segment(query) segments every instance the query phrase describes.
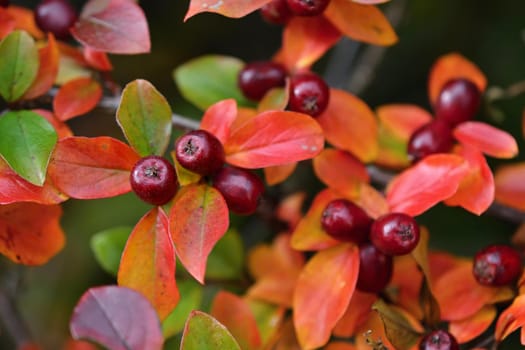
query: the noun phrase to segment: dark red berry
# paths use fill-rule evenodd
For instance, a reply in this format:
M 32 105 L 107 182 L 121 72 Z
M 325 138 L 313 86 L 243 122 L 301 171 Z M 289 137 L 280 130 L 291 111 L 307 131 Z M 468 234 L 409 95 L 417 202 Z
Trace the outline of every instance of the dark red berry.
M 454 146 L 454 140 L 451 129 L 446 122 L 435 120 L 422 126 L 415 131 L 411 136 L 408 143 L 407 150 L 409 158 L 412 162 L 416 162 L 429 155 L 437 153 L 446 153 Z
M 203 175 L 210 175 L 221 169 L 224 163 L 225 155 L 222 143 L 212 134 L 204 130 L 195 130 L 187 133 L 179 138 L 175 144 L 175 153 L 177 161 L 185 168 L 193 172 Z
M 10 1 L 8 0 L 0 0 L 0 7 L 4 7 L 5 8 L 9 6 Z
M 304 113 L 314 117 L 320 115 L 327 108 L 330 95 L 330 91 L 328 86 L 321 77 L 313 73 L 302 73 L 296 75 L 291 78 L 290 86 L 289 109 L 293 111 Z
M 375 220 L 371 228 L 370 235 L 370 239 L 375 246 L 384 253 L 390 255 L 402 255 L 410 253 L 416 246 L 419 241 L 420 235 L 419 226 L 412 216 L 401 213 L 389 213 Z
M 457 341 L 453 335 L 448 332 L 444 330 L 437 330 L 429 333 L 424 336 L 421 340 L 419 346 L 419 350 L 459 350 L 459 346 Z
M 364 210 L 355 204 L 345 199 L 337 199 L 328 204 L 322 213 L 321 222 L 323 229 L 331 236 L 342 241 L 351 241 L 359 244 L 365 242 L 368 238 L 368 234 L 372 223 L 372 219 L 367 214 Z
M 287 0 L 273 0 L 261 7 L 260 12 L 261 15 L 264 20 L 272 24 L 282 25 L 287 23 L 292 16 L 292 14 L 287 4 Z
M 45 32 L 51 32 L 59 39 L 67 39 L 70 35 L 69 28 L 73 26 L 77 19 L 77 12 L 67 0 L 43 0 L 35 7 L 34 14 L 36 23 L 41 30 Z
M 288 7 L 289 7 L 293 14 L 300 16 L 315 16 L 321 14 L 326 8 L 331 0 L 287 0 Z
M 233 167 L 224 167 L 213 177 L 212 181 L 214 186 L 223 196 L 230 210 L 237 214 L 248 215 L 255 212 L 261 197 L 264 191 L 264 185 L 261 179 L 249 170 Z
M 393 262 L 392 257 L 383 253 L 372 244 L 370 243 L 365 243 L 359 247 L 360 260 L 359 273 L 356 288 L 364 292 L 379 293 L 387 286 L 391 279 L 393 271 Z
M 148 203 L 155 205 L 162 205 L 167 203 L 176 193 L 178 186 L 175 169 L 172 164 L 163 157 L 155 156 L 149 156 L 140 159 L 134 166 L 130 175 L 130 182 L 133 190 L 139 198 Z
M 510 284 L 516 281 L 522 273 L 522 260 L 519 252 L 507 245 L 491 245 L 481 250 L 475 255 L 473 265 L 473 275 L 480 284 L 491 286 L 501 286 Z
M 466 79 L 455 79 L 447 82 L 443 87 L 438 97 L 434 106 L 436 117 L 445 121 L 452 126 L 456 126 L 458 124 L 472 119 L 476 113 L 479 107 L 481 99 L 481 93 L 477 86 L 472 82 Z
M 247 64 L 239 73 L 238 78 L 238 85 L 245 96 L 253 100 L 259 101 L 271 88 L 283 86 L 285 85 L 287 73 L 285 68 L 281 64 L 270 61 L 258 61 Z

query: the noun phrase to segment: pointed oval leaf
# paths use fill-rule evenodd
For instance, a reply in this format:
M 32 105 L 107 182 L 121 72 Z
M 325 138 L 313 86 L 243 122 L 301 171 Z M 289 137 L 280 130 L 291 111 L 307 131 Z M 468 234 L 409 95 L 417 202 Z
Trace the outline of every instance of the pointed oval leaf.
M 205 110 L 213 104 L 225 99 L 232 98 L 236 100 L 239 105 L 248 107 L 251 103 L 244 96 L 238 87 L 237 78 L 238 74 L 244 65 L 244 62 L 234 57 L 214 55 L 207 55 L 192 60 L 178 67 L 173 73 L 174 80 L 183 97 L 202 110 Z
M 84 45 L 96 50 L 118 54 L 133 54 L 148 53 L 151 46 L 147 21 L 144 13 L 138 4 L 133 1 L 123 0 L 90 0 L 83 8 L 80 18 L 70 30 L 74 38 Z
M 49 173 L 56 186 L 71 197 L 81 199 L 108 198 L 129 192 L 132 188 L 129 181 L 130 171 L 138 160 L 139 156 L 127 145 L 120 141 L 109 137 L 97 137 L 93 138 L 81 137 L 69 137 L 59 141 L 53 154 L 49 168 Z
M 182 337 L 180 350 L 241 350 L 239 345 L 229 331 L 224 326 L 211 316 L 201 311 L 193 311 L 188 318 L 184 330 Z
M 83 50 L 83 56 L 87 63 L 92 67 L 98 70 L 103 71 L 112 71 L 113 67 L 106 52 L 96 50 L 90 47 L 85 47 L 84 45 Z
M 519 328 L 522 328 L 522 335 L 523 333 L 523 327 L 525 324 L 525 293 L 515 298 L 511 305 L 501 313 L 497 320 L 495 332 L 495 338 L 498 342 L 502 340 Z M 524 345 L 523 338 L 522 336 L 522 345 Z
M 294 162 L 292 163 L 286 164 L 270 167 L 266 167 L 263 169 L 266 182 L 269 186 L 273 186 L 282 182 L 289 178 L 294 172 L 297 167 L 298 163 Z
M 204 283 L 205 270 L 208 257 L 216 243 L 227 231 L 229 224 L 229 213 L 226 202 L 220 193 L 214 188 L 205 184 L 200 185 L 192 184 L 181 189 L 174 202 L 169 214 L 170 231 L 178 257 L 191 275 L 201 283 Z
M 38 51 L 34 41 L 25 31 L 15 30 L 0 42 L 0 95 L 8 102 L 16 101 L 28 90 L 35 79 L 38 72 L 39 62 Z
M 233 165 L 245 168 L 259 168 L 287 164 L 293 162 L 312 158 L 320 152 L 324 145 L 324 139 L 322 131 L 318 123 L 311 117 L 300 113 L 281 111 L 268 111 L 248 120 L 241 126 L 232 131 L 225 145 L 226 161 Z
M 390 184 L 387 191 L 387 200 L 393 212 L 402 212 L 414 216 L 421 214 L 439 202 L 448 198 L 455 194 L 462 180 L 468 172 L 468 168 L 464 159 L 460 156 L 449 154 L 437 154 L 426 157 L 415 165 L 394 178 Z
M 215 103 L 206 109 L 201 121 L 200 128 L 211 133 L 220 140 L 223 145 L 226 143 L 230 133 L 230 129 L 237 116 L 237 102 L 233 99 L 227 99 Z
M 66 83 L 60 88 L 53 101 L 53 108 L 58 119 L 64 121 L 87 113 L 96 107 L 96 106 L 102 97 L 102 89 L 99 83 L 90 78 L 77 78 Z
M 167 101 L 164 97 L 149 81 L 138 79 L 128 84 L 127 84 L 122 93 L 121 101 L 117 110 L 117 121 L 130 145 L 142 156 L 153 155 L 163 155 L 167 149 L 170 139 L 172 126 L 171 119 L 171 109 Z
M 378 151 L 378 128 L 374 113 L 361 99 L 345 91 L 336 89 L 330 89 L 330 101 L 328 107 L 317 119 L 323 130 L 327 141 L 336 147 L 350 152 L 359 159 L 364 162 L 372 161 L 377 155 Z
M 478 312 L 472 316 L 462 320 L 454 321 L 449 324 L 449 332 L 455 337 L 459 344 L 465 343 L 475 338 L 485 332 L 492 323 L 496 317 L 496 308 L 492 305 L 483 308 Z
M 525 162 L 517 162 L 519 163 L 504 166 L 498 169 L 495 176 L 495 182 L 496 190 L 495 197 L 498 202 L 525 211 L 525 181 L 522 180 L 525 178 Z
M 216 13 L 231 18 L 238 18 L 243 17 L 250 13 L 255 11 L 272 0 L 231 1 L 233 0 L 219 1 L 210 4 L 210 1 L 202 0 L 191 0 L 190 3 L 189 8 L 185 16 L 184 21 L 185 21 L 199 13 L 208 12 Z
M 276 87 L 269 90 L 263 97 L 260 101 L 257 107 L 257 111 L 260 113 L 269 110 L 285 110 L 288 104 L 290 91 L 289 84 L 289 79 L 287 79 L 285 87 Z
M 350 38 L 355 40 L 377 45 L 391 45 L 397 42 L 398 38 L 394 30 L 387 19 L 377 7 L 370 5 L 359 4 L 352 1 L 344 0 L 331 0 L 329 5 L 325 11 L 324 15 L 328 18 L 337 29 Z
M 139 220 L 129 237 L 121 257 L 117 280 L 119 285 L 131 288 L 138 291 L 148 299 L 156 310 L 161 320 L 165 319 L 173 310 L 178 303 L 179 295 L 175 280 L 175 254 L 173 244 L 170 237 L 168 227 L 168 219 L 161 207 L 155 207 Z
M 356 289 L 353 294 L 348 307 L 344 314 L 338 322 L 333 331 L 334 335 L 339 337 L 348 338 L 355 335 L 358 327 L 362 326 L 368 317 L 372 309 L 371 308 L 374 303 L 378 298 L 376 294 L 362 292 Z
M 45 264 L 63 248 L 65 241 L 65 236 L 59 222 L 62 212 L 61 206 L 55 205 L 44 205 L 33 203 L 15 203 L 0 206 L 0 253 L 16 263 L 33 266 Z
M 430 122 L 432 119 L 432 115 L 428 112 L 417 105 L 405 104 L 391 104 L 387 105 L 382 105 L 376 109 L 376 113 L 382 126 L 389 130 L 391 132 L 397 137 L 406 142 L 408 141 L 413 132 L 423 125 Z
M 202 179 L 202 175 L 192 172 L 181 165 L 178 161 L 176 156 L 176 152 L 174 149 L 170 154 L 174 164 L 175 169 L 177 176 L 177 180 L 180 186 L 185 186 L 193 183 L 197 183 Z
M 299 341 L 304 349 L 314 349 L 324 345 L 328 342 L 331 333 L 336 324 L 346 311 L 355 288 L 359 270 L 359 252 L 357 246 L 350 244 L 341 244 L 335 247 L 319 252 L 307 263 L 299 277 L 294 295 L 294 323 Z
M 44 118 L 52 125 L 56 132 L 59 139 L 67 137 L 73 136 L 73 133 L 67 124 L 57 119 L 52 112 L 47 110 L 41 109 L 36 109 L 31 111 L 36 113 Z
M 105 286 L 90 289 L 84 293 L 74 309 L 70 324 L 70 331 L 74 339 L 85 339 L 93 341 L 113 350 L 162 350 L 163 340 L 160 324 L 155 311 L 147 299 L 137 292 L 129 288 L 113 286 Z
M 58 74 L 59 66 L 60 53 L 53 34 L 48 33 L 48 41 L 46 46 L 41 48 L 38 50 L 39 58 L 39 68 L 36 76 L 33 82 L 29 88 L 24 94 L 22 98 L 25 99 L 32 99 L 40 96 L 47 92 L 53 85 Z
M 471 121 L 462 123 L 455 128 L 453 132 L 455 138 L 462 143 L 473 147 L 490 156 L 498 158 L 514 158 L 518 153 L 518 147 L 516 142 L 512 135 L 504 131 L 482 122 Z
M 185 322 L 189 315 L 192 311 L 200 308 L 202 302 L 204 289 L 196 281 L 189 279 L 177 281 L 177 285 L 180 295 L 180 299 L 175 309 L 162 323 L 163 334 L 166 339 L 175 335 L 183 330 Z
M 133 229 L 132 227 L 124 226 L 119 226 L 96 233 L 91 238 L 90 242 L 91 250 L 93 251 L 95 258 L 101 267 L 107 272 L 117 277 L 121 257 L 128 238 Z
M 38 186 L 42 186 L 46 178 L 46 173 L 51 153 L 57 141 L 57 135 L 52 125 L 44 118 L 36 113 L 29 111 L 14 111 L 5 113 L 0 119 L 0 153 L 13 170 L 23 178 L 33 184 Z

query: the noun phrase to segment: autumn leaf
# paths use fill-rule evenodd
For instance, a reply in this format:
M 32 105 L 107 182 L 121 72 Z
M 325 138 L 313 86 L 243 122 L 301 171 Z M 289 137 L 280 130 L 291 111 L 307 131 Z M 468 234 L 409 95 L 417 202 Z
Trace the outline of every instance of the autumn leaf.
M 213 2 L 202 0 L 191 0 L 190 3 L 189 8 L 185 16 L 184 21 L 185 21 L 199 13 L 210 12 L 220 14 L 227 17 L 236 18 L 244 17 L 246 15 L 258 9 L 272 0 L 262 0 L 240 1 L 219 1 Z
M 32 84 L 22 97 L 22 99 L 32 99 L 40 96 L 47 92 L 54 84 L 59 68 L 59 60 L 60 56 L 58 47 L 55 39 L 52 33 L 48 33 L 48 41 L 46 46 L 41 48 L 38 50 L 39 60 L 39 68 L 36 76 Z
M 503 311 L 498 318 L 496 325 L 495 334 L 495 338 L 498 342 L 502 340 L 519 328 L 521 328 L 521 344 L 525 346 L 525 331 L 523 327 L 525 324 L 525 295 L 521 295 L 516 297 L 510 306 Z
M 495 184 L 496 188 L 495 197 L 498 202 L 521 210 L 525 210 L 525 183 L 523 180 L 525 177 L 525 162 L 519 162 L 517 163 L 503 166 L 498 169 L 495 176 Z
M 224 146 L 229 136 L 231 126 L 237 116 L 237 102 L 233 99 L 227 99 L 218 102 L 210 106 L 205 112 L 201 121 L 200 128 L 209 132 L 219 139 Z
M 514 158 L 518 153 L 518 147 L 516 141 L 509 133 L 482 122 L 469 121 L 471 122 L 463 122 L 454 129 L 453 133 L 455 138 L 463 144 L 473 147 L 486 154 L 498 158 Z
M 53 108 L 58 119 L 64 121 L 87 113 L 96 107 L 101 98 L 103 93 L 100 84 L 91 78 L 77 78 L 66 83 L 59 89 L 53 101 Z
M 239 345 L 226 327 L 211 316 L 201 311 L 193 311 L 188 317 L 182 336 L 180 350 L 214 350 L 218 349 L 225 350 L 241 350 Z
M 290 177 L 293 173 L 297 167 L 297 162 L 290 163 L 271 167 L 266 167 L 263 169 L 265 178 L 267 184 L 271 186 L 278 184 L 284 181 Z
M 462 344 L 470 341 L 477 337 L 487 330 L 496 317 L 496 308 L 492 304 L 484 307 L 475 314 L 467 318 L 461 320 L 450 322 L 449 327 L 450 333 L 455 337 L 459 344 Z
M 397 137 L 406 142 L 408 141 L 413 132 L 423 125 L 429 123 L 432 119 L 432 115 L 427 111 L 417 105 L 405 104 L 390 104 L 388 105 L 382 105 L 376 109 L 376 113 L 381 124 L 384 127 Z

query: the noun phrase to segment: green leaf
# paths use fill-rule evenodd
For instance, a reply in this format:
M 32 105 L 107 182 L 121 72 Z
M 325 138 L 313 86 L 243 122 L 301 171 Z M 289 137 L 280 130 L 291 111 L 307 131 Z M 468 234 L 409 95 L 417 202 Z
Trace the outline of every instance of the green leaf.
M 198 311 L 193 311 L 190 315 L 185 326 L 180 349 L 183 350 L 240 350 L 240 347 L 229 331 L 224 326 L 211 316 L 205 313 Z
M 182 281 L 178 281 L 177 285 L 180 295 L 180 300 L 175 309 L 162 323 L 163 334 L 165 339 L 173 336 L 183 330 L 185 322 L 192 310 L 198 309 L 200 307 L 203 295 L 203 288 L 196 282 L 192 280 L 184 280 Z
M 182 65 L 174 71 L 174 78 L 177 85 L 183 96 L 203 111 L 213 104 L 224 99 L 230 98 L 234 98 L 237 102 L 239 106 L 249 106 L 254 105 L 244 97 L 237 84 L 237 77 L 244 64 L 241 60 L 233 57 L 214 55 L 207 55 L 192 60 Z
M 51 154 L 57 141 L 57 135 L 55 130 L 51 124 L 43 117 L 33 112 L 27 111 L 13 111 L 5 114 L 0 118 L 0 154 L 14 171 L 28 181 L 38 186 L 42 186 L 45 180 L 47 168 Z
M 240 279 L 242 274 L 244 257 L 244 250 L 242 241 L 238 232 L 234 230 L 229 230 L 218 242 L 209 255 L 206 270 L 206 277 L 213 279 L 232 279 Z
M 96 260 L 103 269 L 114 276 L 117 276 L 121 256 L 128 238 L 133 228 L 126 226 L 119 226 L 99 232 L 92 236 L 90 244 Z
M 19 98 L 29 89 L 37 74 L 39 65 L 39 60 L 38 51 L 34 41 L 26 32 L 17 30 L 8 35 L 0 44 L 0 95 L 8 102 L 16 101 Z
M 248 299 L 249 306 L 256 320 L 259 331 L 262 339 L 262 343 L 265 344 L 278 329 L 282 322 L 284 317 L 284 308 L 262 301 L 254 299 Z
M 141 156 L 154 155 L 163 155 L 167 149 L 170 138 L 172 126 L 171 117 L 171 109 L 167 101 L 164 97 L 152 84 L 145 80 L 138 79 L 128 84 L 124 89 L 117 113 L 117 121 L 123 131 L 126 138 L 130 144 Z

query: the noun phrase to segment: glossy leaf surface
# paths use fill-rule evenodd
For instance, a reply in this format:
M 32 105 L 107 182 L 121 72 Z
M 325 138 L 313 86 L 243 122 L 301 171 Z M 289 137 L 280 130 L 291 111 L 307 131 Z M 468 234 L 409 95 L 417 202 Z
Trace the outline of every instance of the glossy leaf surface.
M 270 0 L 235 1 L 218 1 L 214 3 L 204 0 L 191 0 L 189 7 L 184 19 L 185 21 L 199 13 L 210 12 L 220 14 L 227 17 L 236 18 L 244 17 L 246 15 L 258 9 L 270 1 Z
M 495 176 L 496 191 L 495 196 L 496 200 L 503 204 L 511 206 L 525 211 L 525 183 L 523 180 L 525 177 L 525 163 L 521 162 L 504 166 L 498 169 Z
M 504 131 L 487 124 L 480 122 L 471 121 L 462 123 L 455 128 L 453 133 L 456 139 L 462 143 L 473 147 L 490 156 L 498 158 L 512 158 L 518 154 L 518 147 L 514 138 L 508 133 Z
M 200 128 L 211 133 L 220 140 L 223 145 L 225 144 L 229 136 L 231 127 L 237 115 L 237 102 L 233 99 L 227 99 L 218 102 L 210 106 L 205 112 L 201 121 Z
M 96 106 L 102 97 L 102 89 L 99 83 L 90 78 L 77 78 L 66 83 L 60 88 L 53 101 L 53 108 L 58 119 L 64 121 L 87 113 L 96 107 Z
M 33 82 L 27 91 L 23 94 L 23 99 L 32 99 L 42 95 L 48 91 L 54 84 L 59 68 L 59 57 L 60 59 L 59 50 L 56 41 L 53 35 L 49 32 L 47 45 L 38 50 L 39 62 L 39 68 L 36 76 Z
M 496 317 L 496 308 L 491 305 L 490 306 L 486 306 L 474 315 L 462 320 L 451 322 L 449 326 L 449 331 L 456 339 L 460 344 L 465 343 L 475 338 L 488 329 Z
M 224 326 L 211 316 L 201 311 L 193 311 L 188 318 L 183 333 L 180 350 L 215 350 L 219 349 L 224 350 L 240 350 L 241 348 L 229 331 Z
M 128 238 L 133 229 L 132 227 L 124 226 L 119 226 L 96 233 L 91 238 L 90 243 L 91 249 L 93 252 L 96 260 L 103 269 L 114 276 L 117 276 L 121 257 Z

